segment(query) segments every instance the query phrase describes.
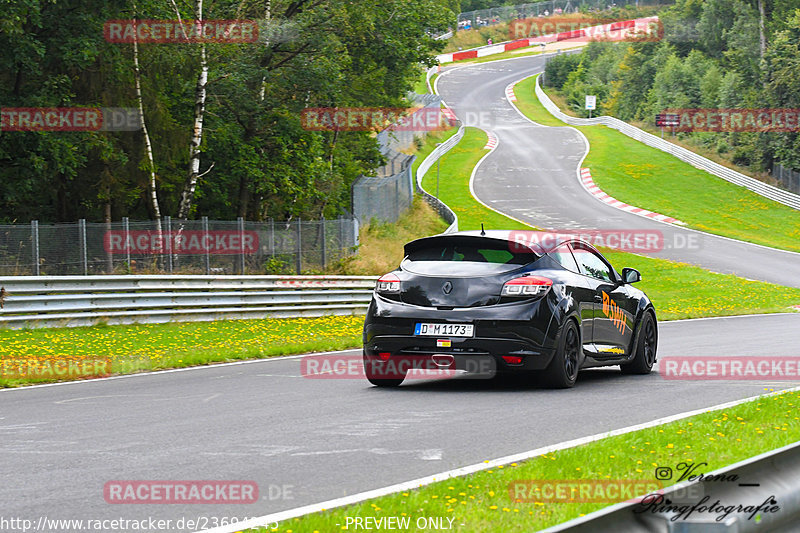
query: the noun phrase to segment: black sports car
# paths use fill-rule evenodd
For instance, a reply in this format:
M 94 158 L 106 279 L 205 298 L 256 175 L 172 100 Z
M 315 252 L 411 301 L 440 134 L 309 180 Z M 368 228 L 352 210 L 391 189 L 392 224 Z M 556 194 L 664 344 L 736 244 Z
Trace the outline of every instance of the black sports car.
M 573 387 L 580 369 L 599 366 L 620 365 L 624 373 L 647 374 L 656 360 L 657 324 L 655 309 L 646 295 L 631 285 L 641 279 L 637 269 L 623 268 L 621 274 L 591 245 L 572 237 L 525 238 L 536 232 L 480 231 L 436 235 L 406 243 L 405 256 L 398 269 L 379 278 L 366 316 L 363 335 L 365 373 L 370 382 L 378 386 L 398 386 L 411 368 L 446 368 L 493 374 L 500 373 L 539 372 L 550 386 L 560 388 Z

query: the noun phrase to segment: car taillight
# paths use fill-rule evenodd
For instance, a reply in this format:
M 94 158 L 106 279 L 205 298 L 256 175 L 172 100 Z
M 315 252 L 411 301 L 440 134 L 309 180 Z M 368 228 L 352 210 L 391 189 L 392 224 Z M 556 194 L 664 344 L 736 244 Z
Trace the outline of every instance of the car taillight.
M 528 298 L 545 294 L 553 283 L 551 279 L 538 276 L 525 276 L 512 279 L 505 283 L 501 292 L 501 296 L 510 297 L 523 297 Z
M 376 291 L 380 293 L 398 293 L 400 290 L 400 280 L 396 274 L 392 273 L 388 273 L 379 278 L 376 285 Z

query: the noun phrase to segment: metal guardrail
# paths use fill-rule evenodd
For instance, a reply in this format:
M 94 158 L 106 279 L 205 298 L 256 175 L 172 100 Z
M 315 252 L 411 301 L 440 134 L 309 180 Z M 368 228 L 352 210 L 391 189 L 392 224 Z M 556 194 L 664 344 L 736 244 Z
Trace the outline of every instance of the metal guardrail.
M 557 118 L 570 125 L 604 125 L 619 131 L 623 134 L 647 145 L 673 155 L 699 169 L 705 171 L 736 185 L 746 188 L 760 195 L 790 207 L 800 210 L 800 195 L 795 194 L 765 183 L 730 169 L 697 154 L 685 148 L 676 145 L 644 131 L 621 120 L 610 116 L 604 116 L 588 119 L 573 117 L 564 114 L 549 98 L 540 86 L 540 77 L 537 77 L 535 90 L 537 96 L 546 109 Z
M 456 134 L 435 148 L 417 168 L 416 179 L 416 186 L 417 190 L 423 197 L 427 203 L 433 207 L 442 218 L 451 224 L 443 233 L 449 233 L 458 231 L 458 221 L 457 216 L 449 207 L 434 196 L 428 193 L 422 186 L 422 180 L 425 174 L 433 165 L 437 160 L 456 145 L 464 135 L 465 128 L 461 121 L 458 121 L 459 128 Z
M 575 533 L 606 531 L 623 531 L 627 533 L 705 533 L 709 532 L 728 533 L 768 532 L 773 533 L 798 531 L 800 520 L 800 443 L 793 443 L 782 448 L 768 452 L 715 471 L 703 474 L 704 480 L 679 483 L 664 490 L 662 504 L 670 500 L 672 507 L 700 505 L 711 506 L 718 500 L 721 506 L 758 506 L 772 499 L 780 509 L 773 512 L 758 512 L 758 519 L 749 512 L 734 511 L 717 521 L 724 512 L 694 511 L 688 516 L 681 516 L 680 510 L 672 509 L 653 513 L 652 500 L 621 503 L 545 530 L 546 533 L 566 532 Z
M 371 298 L 376 278 L 368 276 L 216 276 L 194 275 L 144 275 L 140 276 L 26 276 L 0 277 L 0 285 L 3 289 L 0 328 L 80 326 L 98 324 L 160 323 L 174 321 L 207 321 L 225 319 L 282 318 L 310 316 L 364 314 Z

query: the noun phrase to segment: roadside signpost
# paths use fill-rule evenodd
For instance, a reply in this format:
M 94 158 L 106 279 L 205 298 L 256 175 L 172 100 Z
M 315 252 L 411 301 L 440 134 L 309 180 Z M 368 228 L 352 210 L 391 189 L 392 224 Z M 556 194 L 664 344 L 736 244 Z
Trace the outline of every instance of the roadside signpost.
M 674 137 L 674 127 L 679 125 L 679 114 L 671 114 L 665 113 L 663 114 L 657 114 L 655 120 L 655 125 L 661 128 L 661 136 L 663 140 L 664 127 L 672 127 L 672 133 Z
M 592 118 L 592 111 L 596 109 L 596 95 L 585 95 L 585 109 L 590 111 L 589 118 Z

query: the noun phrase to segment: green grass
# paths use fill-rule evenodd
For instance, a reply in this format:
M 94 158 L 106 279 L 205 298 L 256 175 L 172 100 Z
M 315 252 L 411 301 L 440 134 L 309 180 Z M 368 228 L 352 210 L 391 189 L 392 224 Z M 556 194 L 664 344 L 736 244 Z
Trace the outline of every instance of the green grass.
M 310 352 L 335 350 L 358 347 L 361 343 L 362 316 L 327 316 L 316 318 L 241 320 L 85 327 L 52 329 L 48 328 L 16 330 L 0 329 L 0 387 L 9 387 L 57 380 L 55 375 L 22 375 L 17 370 L 10 380 L 3 363 L 34 361 L 36 369 L 48 365 L 97 359 L 109 360 L 112 374 L 125 374 L 143 371 L 204 365 L 214 363 Z
M 448 225 L 420 196 L 416 196 L 411 208 L 394 223 L 384 223 L 375 221 L 360 227 L 357 254 L 341 260 L 341 270 L 336 273 L 350 275 L 381 275 L 397 268 L 403 258 L 403 247 L 405 243 L 415 239 L 441 233 L 447 229 Z
M 767 246 L 800 252 L 800 211 L 791 208 L 765 198 L 698 169 L 662 151 L 649 147 L 605 126 L 578 127 L 586 136 L 591 146 L 589 154 L 582 165 L 591 169 L 594 181 L 606 193 L 623 202 L 673 217 L 686 223 L 689 227 L 711 233 Z M 518 106 L 532 120 L 548 125 L 565 125 L 548 114 L 538 101 L 533 90 L 534 78 L 529 78 L 515 88 Z
M 732 275 L 715 273 L 692 265 L 646 256 L 602 249 L 615 268 L 631 267 L 641 271 L 643 280 L 637 286 L 646 292 L 653 302 L 660 320 L 761 313 L 787 312 L 791 306 L 800 304 L 800 290 L 757 281 L 752 281 Z M 487 139 L 485 132 L 475 128 L 467 128 L 464 138 L 449 152 L 442 157 L 440 164 L 440 198 L 459 216 L 459 230 L 477 230 L 483 222 L 486 229 L 531 229 L 532 227 L 491 210 L 478 202 L 469 192 L 469 177 L 475 165 L 488 151 L 482 149 Z M 436 167 L 434 166 L 423 179 L 423 187 L 433 195 L 436 188 Z
M 508 490 L 517 480 L 584 480 L 588 482 L 607 480 L 638 480 L 655 483 L 655 467 L 671 467 L 674 471 L 679 462 L 704 463 L 694 473 L 707 472 L 792 443 L 800 439 L 800 392 L 789 392 L 768 396 L 721 411 L 712 411 L 668 424 L 608 438 L 544 455 L 522 462 L 498 467 L 337 509 L 316 513 L 281 523 L 278 528 L 268 530 L 285 532 L 342 531 L 347 517 L 365 517 L 412 516 L 410 531 L 417 531 L 413 524 L 419 516 L 454 518 L 454 531 L 476 532 L 537 531 L 605 507 L 608 503 L 539 502 L 533 493 L 532 501 L 517 501 Z

